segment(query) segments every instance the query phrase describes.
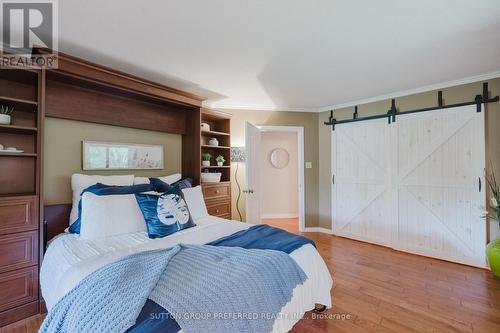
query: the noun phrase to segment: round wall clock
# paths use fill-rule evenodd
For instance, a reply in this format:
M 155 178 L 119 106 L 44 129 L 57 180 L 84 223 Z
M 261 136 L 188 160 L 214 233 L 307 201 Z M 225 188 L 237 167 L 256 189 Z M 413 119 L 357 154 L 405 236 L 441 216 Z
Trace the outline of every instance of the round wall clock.
M 276 148 L 274 149 L 273 149 L 270 155 L 270 162 L 273 166 L 274 167 L 278 169 L 281 169 L 285 167 L 289 164 L 290 157 L 288 151 L 283 148 Z

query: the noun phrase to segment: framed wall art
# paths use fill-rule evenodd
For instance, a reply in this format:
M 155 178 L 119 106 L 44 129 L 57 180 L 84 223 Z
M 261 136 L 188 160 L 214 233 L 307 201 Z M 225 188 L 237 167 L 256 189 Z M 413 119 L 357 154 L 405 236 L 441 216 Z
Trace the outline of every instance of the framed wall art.
M 113 143 L 89 141 L 82 141 L 83 159 L 83 170 L 118 170 L 131 169 L 135 170 L 144 169 L 164 169 L 163 145 L 130 144 L 124 143 Z

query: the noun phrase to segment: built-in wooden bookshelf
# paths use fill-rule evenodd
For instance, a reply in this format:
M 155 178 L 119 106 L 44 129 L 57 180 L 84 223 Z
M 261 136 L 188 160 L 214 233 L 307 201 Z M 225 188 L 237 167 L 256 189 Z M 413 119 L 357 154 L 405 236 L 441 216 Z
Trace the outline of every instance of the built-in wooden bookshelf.
M 10 124 L 0 124 L 0 143 L 4 148 L 0 153 L 0 251 L 6 255 L 0 256 L 0 327 L 35 314 L 39 312 L 39 295 L 38 274 L 41 251 L 40 246 L 41 224 L 40 199 L 42 170 L 42 132 L 44 115 L 43 106 L 44 72 L 40 70 L 18 69 L 0 69 L 0 104 L 14 108 Z M 5 151 L 9 147 L 14 147 L 18 151 Z
M 201 172 L 219 172 L 222 174 L 220 183 L 202 183 L 203 190 L 205 201 L 209 214 L 226 218 L 231 219 L 231 185 L 230 181 L 231 175 L 230 149 L 231 145 L 231 136 L 230 127 L 231 115 L 227 113 L 215 110 L 201 109 L 201 123 L 209 124 L 210 130 L 201 130 L 201 153 L 209 153 L 212 157 L 210 166 L 203 166 L 200 159 Z M 215 158 L 220 155 L 223 156 L 225 161 L 223 166 L 218 166 Z M 216 138 L 220 144 L 216 146 L 209 144 L 210 138 Z

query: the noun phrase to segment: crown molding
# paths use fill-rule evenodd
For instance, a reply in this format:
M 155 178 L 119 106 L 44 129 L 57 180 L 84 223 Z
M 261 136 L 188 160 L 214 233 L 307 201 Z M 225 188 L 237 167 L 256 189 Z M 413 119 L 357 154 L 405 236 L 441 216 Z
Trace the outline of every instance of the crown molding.
M 417 88 L 395 92 L 363 99 L 323 107 L 318 109 L 317 112 L 329 111 L 333 109 L 337 109 L 355 106 L 394 98 L 417 94 L 445 88 L 487 80 L 498 78 L 500 77 L 500 71 L 496 71 L 460 79 L 448 81 L 440 83 L 423 86 Z
M 228 104 L 213 102 L 208 102 L 203 106 L 214 109 L 239 110 L 264 111 L 287 112 L 310 112 L 314 113 L 318 112 L 318 108 L 306 108 L 288 107 L 280 108 L 276 106 L 264 105 Z

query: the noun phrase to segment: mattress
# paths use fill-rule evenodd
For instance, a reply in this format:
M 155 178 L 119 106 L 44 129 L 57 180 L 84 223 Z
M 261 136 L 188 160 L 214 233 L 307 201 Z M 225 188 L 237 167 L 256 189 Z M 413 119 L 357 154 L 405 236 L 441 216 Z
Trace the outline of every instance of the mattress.
M 85 277 L 96 270 L 108 264 L 131 254 L 144 251 L 170 247 L 180 243 L 189 244 L 204 244 L 245 229 L 252 225 L 210 216 L 196 221 L 196 226 L 163 238 L 149 239 L 145 232 L 114 236 L 100 240 L 85 240 L 73 234 L 63 234 L 56 237 L 48 247 L 41 266 L 40 276 L 41 292 L 49 311 L 57 301 L 73 288 Z M 333 282 L 327 267 L 314 246 L 307 244 L 289 254 L 297 263 L 308 277 L 304 284 L 298 286 L 294 289 L 291 301 L 284 306 L 278 315 L 273 328 L 273 332 L 287 332 L 302 317 L 305 312 L 313 309 L 316 302 L 331 308 L 331 299 L 330 292 Z

